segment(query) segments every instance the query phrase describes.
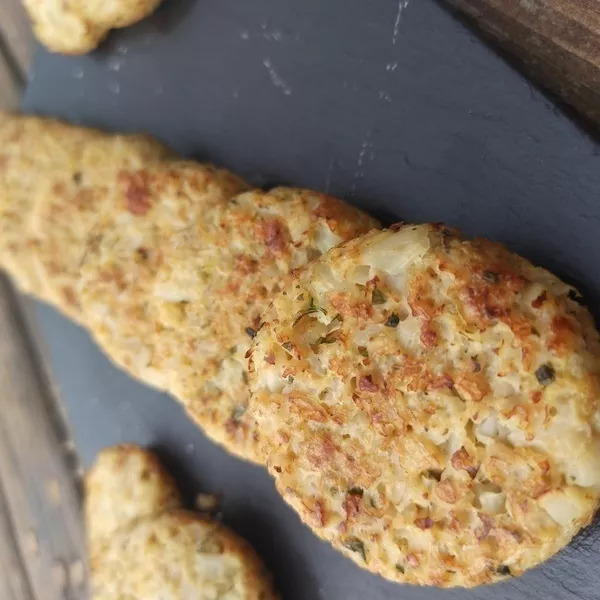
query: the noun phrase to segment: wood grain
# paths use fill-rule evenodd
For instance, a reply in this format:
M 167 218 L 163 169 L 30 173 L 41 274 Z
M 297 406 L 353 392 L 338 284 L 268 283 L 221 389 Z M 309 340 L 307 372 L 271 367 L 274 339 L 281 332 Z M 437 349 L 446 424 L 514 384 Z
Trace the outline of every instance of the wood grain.
M 7 600 L 35 600 L 32 593 L 27 575 L 18 546 L 16 542 L 16 537 L 9 516 L 8 507 L 5 500 L 3 490 L 0 489 L 0 592 L 0 597 Z
M 29 19 L 22 4 L 21 0 L 1 0 L 0 11 L 0 37 L 2 40 L 4 51 L 9 53 L 10 57 L 19 73 L 24 76 L 27 72 L 31 63 L 34 44 L 33 43 L 33 35 Z
M 4 571 L 0 578 L 5 580 L 6 597 L 18 600 L 79 600 L 85 596 L 85 571 L 84 567 L 85 545 L 81 514 L 81 495 L 74 476 L 77 464 L 65 425 L 49 380 L 31 336 L 19 299 L 4 276 L 0 276 L 0 377 L 3 393 L 0 397 L 0 505 L 2 516 L 0 520 L 0 564 Z
M 1 0 L 0 9 L 0 109 L 17 109 L 21 89 L 26 79 L 26 74 L 30 64 L 33 45 L 33 38 L 30 25 L 20 0 Z
M 596 125 L 600 127 L 600 0 L 445 0 L 473 23 L 515 59 L 526 74 L 560 97 Z
M 0 48 L 0 109 L 15 109 L 18 105 L 20 94 L 20 83 L 5 55 Z

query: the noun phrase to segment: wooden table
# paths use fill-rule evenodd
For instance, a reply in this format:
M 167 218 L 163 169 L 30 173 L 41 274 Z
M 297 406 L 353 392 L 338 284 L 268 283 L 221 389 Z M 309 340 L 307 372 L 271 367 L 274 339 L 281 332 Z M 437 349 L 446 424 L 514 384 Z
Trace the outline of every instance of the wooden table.
M 33 38 L 29 22 L 22 8 L 19 0 L 2 0 L 0 7 L 0 108 L 17 108 L 20 90 L 25 82 L 28 69 L 31 59 L 33 44 Z
M 77 457 L 61 412 L 57 394 L 45 367 L 40 351 L 43 346 L 36 337 L 33 316 L 28 303 L 17 295 L 6 277 L 0 274 L 0 383 L 3 392 L 0 401 L 0 599 L 5 600 L 79 600 L 86 597 L 86 570 L 84 564 L 84 540 L 80 507 L 81 499 Z M 28 20 L 18 0 L 2 0 L 0 7 L 0 109 L 17 109 L 20 93 L 25 82 L 33 48 L 33 38 Z
M 563 100 L 595 127 L 600 126 L 600 0 L 444 0 L 463 15 L 469 24 L 473 25 L 507 54 L 514 61 L 521 71 Z

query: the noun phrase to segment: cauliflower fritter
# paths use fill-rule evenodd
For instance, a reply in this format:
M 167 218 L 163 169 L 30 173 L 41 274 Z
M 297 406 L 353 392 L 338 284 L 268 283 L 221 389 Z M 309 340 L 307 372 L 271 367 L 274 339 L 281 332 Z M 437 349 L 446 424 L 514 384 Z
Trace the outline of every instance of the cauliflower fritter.
M 137 171 L 169 158 L 170 152 L 147 135 L 113 135 L 48 119 L 0 113 L 0 259 L 2 267 L 9 272 L 21 289 L 42 298 L 79 322 L 83 321 L 77 288 L 82 264 L 90 247 L 94 245 L 104 212 L 118 211 L 123 201 L 118 195 L 117 180 L 119 172 Z
M 149 16 L 160 4 L 161 0 L 22 0 L 32 22 L 35 34 L 39 41 L 51 51 L 66 54 L 83 54 L 94 50 L 112 29 L 127 27 Z
M 260 432 L 261 447 L 280 493 L 313 530 L 361 566 L 395 581 L 442 586 L 473 586 L 520 574 L 553 555 L 591 520 L 600 499 L 600 468 L 599 337 L 588 311 L 579 304 L 577 292 L 549 273 L 491 241 L 464 239 L 455 231 L 436 225 L 407 225 L 370 233 L 331 250 L 297 273 L 273 302 L 251 348 L 251 413 Z
M 113 135 L 38 118 L 0 114 L 0 263 L 25 291 L 37 295 L 87 327 L 110 358 L 140 380 L 172 393 L 212 438 L 243 458 L 258 460 L 255 431 L 245 412 L 249 396 L 245 355 L 264 310 L 290 270 L 301 266 L 335 245 L 378 226 L 376 221 L 362 212 L 328 196 L 300 189 L 253 190 L 237 176 L 209 165 L 178 159 L 154 140 L 143 136 Z
M 377 222 L 358 210 L 336 199 L 310 191 L 288 188 L 278 188 L 268 192 L 254 190 L 237 195 L 225 206 L 206 211 L 193 225 L 161 246 L 162 260 L 154 281 L 152 309 L 152 320 L 162 328 L 155 341 L 155 355 L 160 363 L 158 370 L 175 374 L 169 388 L 181 400 L 191 416 L 214 439 L 242 457 L 260 461 L 256 446 L 257 433 L 246 412 L 249 397 L 246 354 L 264 311 L 273 295 L 278 292 L 290 270 L 301 266 L 335 245 L 373 228 Z
M 153 598 L 176 600 L 183 598 L 202 600 L 275 600 L 270 578 L 259 559 L 249 545 L 221 524 L 182 509 L 178 494 L 171 479 L 152 453 L 131 444 L 104 449 L 100 454 L 95 465 L 86 477 L 86 524 L 88 529 L 92 598 L 96 600 L 146 600 Z

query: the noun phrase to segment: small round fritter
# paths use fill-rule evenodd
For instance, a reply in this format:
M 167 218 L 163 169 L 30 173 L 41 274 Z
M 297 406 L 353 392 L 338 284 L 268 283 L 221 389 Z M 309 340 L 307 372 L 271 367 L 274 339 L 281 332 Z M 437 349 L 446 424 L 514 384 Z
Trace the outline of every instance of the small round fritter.
M 170 510 L 181 508 L 181 498 L 172 478 L 153 453 L 131 444 L 124 444 L 107 448 L 101 451 L 92 469 L 85 476 L 85 515 L 89 548 L 92 553 L 105 545 L 117 531 L 140 519 L 148 519 Z
M 245 413 L 248 403 L 247 362 L 245 355 L 272 296 L 280 290 L 281 283 L 291 270 L 305 264 L 337 244 L 376 227 L 377 222 L 362 212 L 334 198 L 306 190 L 280 188 L 267 192 L 254 190 L 237 195 L 225 204 L 208 207 L 193 225 L 168 239 L 160 247 L 161 256 L 152 293 L 152 321 L 159 332 L 154 337 L 153 359 L 148 365 L 156 371 L 173 374 L 167 386 L 175 396 L 182 401 L 193 419 L 215 440 L 242 457 L 257 461 L 256 432 Z
M 34 32 L 39 41 L 52 51 L 67 54 L 82 54 L 94 50 L 111 29 L 126 27 L 150 15 L 162 0 L 24 0 L 24 5 L 33 23 Z
M 272 600 L 276 598 L 268 573 L 250 546 L 221 524 L 182 509 L 179 495 L 171 478 L 152 453 L 133 445 L 124 445 L 104 449 L 85 479 L 86 496 L 85 509 L 93 600 L 147 600 L 151 599 L 176 600 L 187 598 L 202 600 Z
M 179 510 L 163 514 L 151 520 L 142 520 L 129 529 L 116 532 L 102 551 L 91 557 L 90 564 L 92 575 L 92 600 L 146 600 L 150 599 L 179 600 L 186 598 L 197 600 L 273 600 L 277 597 L 272 588 L 269 575 L 251 547 L 220 523 L 208 520 L 188 511 Z
M 280 492 L 315 532 L 365 568 L 395 581 L 442 586 L 474 586 L 519 574 L 554 554 L 591 520 L 600 498 L 600 340 L 589 313 L 579 304 L 577 292 L 552 275 L 496 244 L 482 239 L 469 240 L 439 225 L 406 226 L 370 233 L 334 249 L 298 272 L 274 301 L 251 349 L 251 416 L 257 421 L 262 449 Z

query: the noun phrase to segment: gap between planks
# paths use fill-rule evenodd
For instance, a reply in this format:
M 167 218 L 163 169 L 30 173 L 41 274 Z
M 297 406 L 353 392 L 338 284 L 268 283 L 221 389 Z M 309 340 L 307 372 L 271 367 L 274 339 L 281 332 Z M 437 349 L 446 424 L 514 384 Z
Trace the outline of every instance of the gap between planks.
M 0 568 L 7 570 L 0 576 L 7 590 L 3 596 L 15 600 L 82 600 L 86 597 L 85 540 L 81 510 L 81 490 L 76 479 L 77 461 L 63 416 L 35 343 L 19 297 L 6 277 L 0 274 L 0 381 L 4 390 L 0 398 L 0 536 Z

